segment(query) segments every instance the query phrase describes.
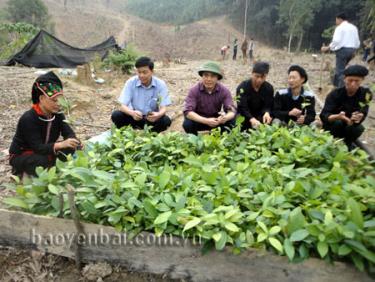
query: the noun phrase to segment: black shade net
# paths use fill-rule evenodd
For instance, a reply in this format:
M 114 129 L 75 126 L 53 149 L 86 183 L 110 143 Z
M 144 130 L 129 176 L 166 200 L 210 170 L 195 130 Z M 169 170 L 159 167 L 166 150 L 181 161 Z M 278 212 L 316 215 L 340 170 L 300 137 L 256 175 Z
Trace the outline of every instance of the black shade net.
M 82 65 L 91 61 L 98 55 L 102 60 L 108 55 L 109 49 L 118 50 L 118 46 L 113 36 L 110 37 L 100 44 L 90 47 L 84 49 L 73 47 L 63 42 L 42 29 L 34 38 L 28 42 L 22 50 L 16 54 L 5 63 L 6 66 L 11 66 L 17 63 L 30 67 L 43 68 L 49 68 L 53 67 L 62 68 L 72 68 L 78 65 Z

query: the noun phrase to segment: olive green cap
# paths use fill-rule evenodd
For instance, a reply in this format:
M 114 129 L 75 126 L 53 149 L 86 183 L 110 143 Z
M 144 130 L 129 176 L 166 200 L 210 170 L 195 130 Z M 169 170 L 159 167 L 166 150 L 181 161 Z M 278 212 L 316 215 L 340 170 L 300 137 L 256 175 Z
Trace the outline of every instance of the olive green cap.
M 198 73 L 201 77 L 202 76 L 204 72 L 210 72 L 217 75 L 220 81 L 223 77 L 222 71 L 219 64 L 213 61 L 208 61 L 199 68 Z

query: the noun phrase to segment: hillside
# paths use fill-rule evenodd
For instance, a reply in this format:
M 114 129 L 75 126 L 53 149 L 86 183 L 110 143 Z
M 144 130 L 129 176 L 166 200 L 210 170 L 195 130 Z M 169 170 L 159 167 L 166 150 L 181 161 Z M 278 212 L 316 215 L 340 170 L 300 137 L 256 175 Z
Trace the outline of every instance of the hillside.
M 99 4 L 94 4 L 89 7 L 84 9 L 78 5 L 73 6 L 62 13 L 58 12 L 63 8 L 62 4 L 58 5 L 59 9 L 53 9 L 56 5 L 55 1 L 49 0 L 45 1 L 48 6 L 53 19 L 56 23 L 56 35 L 63 40 L 72 44 L 86 46 L 105 39 L 110 35 L 115 35 L 119 44 L 132 43 L 142 52 L 151 56 L 156 59 L 161 59 L 167 56 L 174 58 L 194 59 L 217 58 L 220 54 L 220 48 L 225 44 L 232 42 L 234 37 L 241 38 L 241 34 L 232 27 L 227 24 L 224 17 L 209 19 L 179 27 L 177 31 L 175 25 L 157 24 L 123 13 L 108 9 L 104 6 Z
M 220 49 L 223 45 L 232 43 L 235 37 L 242 39 L 242 34 L 229 25 L 224 17 L 212 18 L 181 26 L 177 31 L 175 25 L 157 24 L 129 15 L 124 12 L 120 13 L 118 9 L 109 9 L 100 2 L 94 1 L 90 5 L 82 6 L 79 1 L 68 5 L 67 10 L 64 9 L 63 1 L 49 0 L 43 1 L 47 6 L 52 20 L 55 24 L 55 36 L 73 46 L 84 47 L 99 43 L 107 38 L 111 35 L 114 35 L 120 45 L 126 43 L 133 43 L 137 48 L 141 52 L 149 55 L 156 59 L 161 59 L 167 56 L 174 58 L 181 58 L 190 60 L 195 59 L 217 59 L 220 55 Z M 4 7 L 5 0 L 0 0 L 0 7 Z

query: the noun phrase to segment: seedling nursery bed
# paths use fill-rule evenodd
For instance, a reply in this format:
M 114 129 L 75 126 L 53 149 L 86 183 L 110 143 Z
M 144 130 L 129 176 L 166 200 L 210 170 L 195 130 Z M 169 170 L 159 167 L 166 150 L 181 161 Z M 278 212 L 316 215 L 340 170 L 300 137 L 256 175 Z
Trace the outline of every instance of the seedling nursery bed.
M 76 259 L 78 265 L 83 262 L 100 261 L 126 266 L 129 270 L 163 275 L 190 281 L 315 281 L 369 281 L 374 268 L 375 222 L 374 164 L 363 150 L 348 151 L 343 143 L 323 131 L 304 127 L 292 127 L 263 126 L 258 130 L 250 133 L 241 133 L 238 127 L 230 133 L 221 134 L 215 131 L 210 134 L 195 136 L 174 132 L 156 135 L 148 130 L 136 131 L 130 129 L 114 130 L 107 142 L 87 146 L 86 150 L 48 170 L 37 169 L 37 177 L 21 181 L 16 177 L 9 187 L 16 194 L 3 200 L 4 204 L 17 210 L 0 210 L 0 245 L 30 248 Z

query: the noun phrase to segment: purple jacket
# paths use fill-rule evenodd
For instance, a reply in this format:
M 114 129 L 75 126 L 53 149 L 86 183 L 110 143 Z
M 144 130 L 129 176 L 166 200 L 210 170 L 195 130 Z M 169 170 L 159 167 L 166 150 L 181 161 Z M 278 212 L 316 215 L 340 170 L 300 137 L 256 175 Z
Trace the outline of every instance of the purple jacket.
M 218 117 L 222 107 L 225 112 L 227 112 L 230 110 L 235 111 L 233 100 L 230 92 L 227 88 L 220 83 L 217 83 L 213 92 L 210 94 L 207 92 L 202 82 L 199 82 L 190 89 L 188 94 L 185 100 L 184 111 L 183 111 L 185 116 L 192 111 L 206 118 L 211 117 Z

